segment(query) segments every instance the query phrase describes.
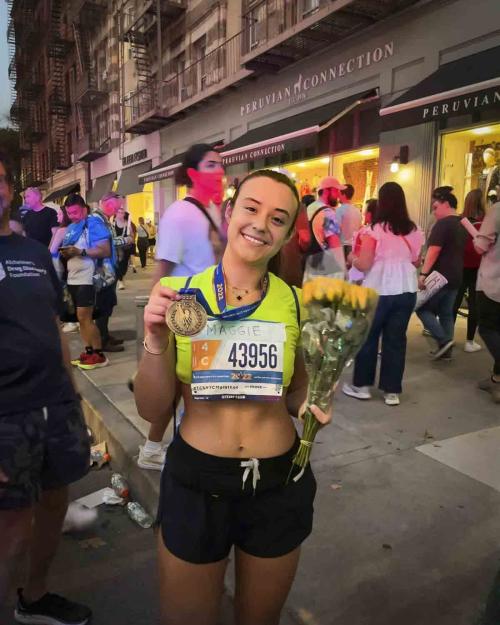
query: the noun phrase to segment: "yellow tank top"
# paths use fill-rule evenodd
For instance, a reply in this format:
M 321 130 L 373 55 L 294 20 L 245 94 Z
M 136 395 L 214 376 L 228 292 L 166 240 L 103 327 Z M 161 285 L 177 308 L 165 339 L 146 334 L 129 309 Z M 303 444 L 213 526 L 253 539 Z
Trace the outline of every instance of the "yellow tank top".
M 286 387 L 290 384 L 294 370 L 295 355 L 300 335 L 300 319 L 304 316 L 301 307 L 301 290 L 288 285 L 274 274 L 270 273 L 269 287 L 265 297 L 257 309 L 247 319 L 285 324 L 286 338 L 284 346 L 283 373 L 283 386 Z M 182 383 L 190 384 L 192 376 L 192 351 L 190 338 L 176 335 L 176 376 Z M 189 284 L 189 288 L 199 288 L 203 293 L 213 312 L 218 310 L 214 289 L 214 277 L 215 265 L 200 273 L 193 276 Z M 161 279 L 161 285 L 177 290 L 185 287 L 188 280 L 188 277 L 166 277 Z

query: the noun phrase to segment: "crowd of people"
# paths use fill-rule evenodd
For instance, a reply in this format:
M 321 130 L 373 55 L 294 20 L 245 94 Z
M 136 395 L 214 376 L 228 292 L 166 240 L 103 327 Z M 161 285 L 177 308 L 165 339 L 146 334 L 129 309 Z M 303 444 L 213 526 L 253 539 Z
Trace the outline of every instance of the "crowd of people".
M 55 552 L 67 505 L 67 485 L 85 475 L 89 465 L 88 438 L 73 377 L 73 368 L 94 369 L 109 365 L 108 352 L 124 351 L 123 343 L 110 332 L 109 323 L 127 272 L 137 249 L 142 268 L 155 247 L 154 284 L 144 316 L 144 352 L 133 384 L 138 412 L 150 425 L 147 439 L 139 450 L 138 465 L 144 469 L 162 470 L 158 517 L 161 600 L 164 623 L 216 623 L 229 550 L 235 546 L 237 584 L 235 602 L 238 623 L 277 625 L 298 564 L 300 545 L 311 532 L 315 481 L 310 465 L 299 480 L 286 479 L 299 441 L 291 418 L 303 415 L 308 380 L 300 348 L 302 281 L 317 276 L 338 277 L 376 289 L 380 297 L 370 333 L 354 363 L 352 379 L 341 387 L 346 396 L 369 401 L 376 378 L 388 407 L 401 404 L 409 322 L 414 310 L 435 347 L 429 357 L 443 363 L 453 358 L 455 321 L 468 303 L 465 353 L 480 351 L 476 329 L 493 360 L 492 374 L 478 385 L 500 403 L 500 203 L 485 209 L 480 191 L 470 191 L 461 214 L 452 187 L 435 188 L 430 201 L 434 223 L 426 241 L 423 229 L 410 218 L 403 187 L 387 181 L 361 211 L 353 202 L 356 188 L 329 175 L 320 182 L 316 197 L 308 193 L 302 199 L 286 170 L 258 170 L 246 176 L 225 203 L 222 157 L 208 144 L 196 144 L 187 151 L 176 182 L 188 188 L 187 195 L 164 210 L 157 229 L 141 217 L 134 225 L 119 194 L 107 193 L 93 211 L 80 194 L 70 194 L 58 212 L 44 205 L 39 189 L 26 189 L 22 217 L 11 212 L 13 181 L 7 158 L 0 156 L 0 518 L 0 600 L 7 590 L 12 564 L 32 533 L 28 579 L 18 594 L 16 617 L 20 622 L 66 624 L 87 623 L 91 610 L 46 591 L 47 573 Z M 196 295 L 209 317 L 207 328 L 192 338 L 172 333 L 164 318 L 179 301 L 188 302 Z M 231 385 L 230 361 L 237 359 L 243 369 L 254 359 L 260 383 Z M 71 361 L 62 323 L 78 323 L 83 351 Z M 182 419 L 169 446 L 163 443 L 167 427 L 182 402 Z M 310 407 L 322 427 L 330 422 L 331 413 Z M 257 349 L 249 336 L 268 337 Z M 438 275 L 439 288 L 429 291 Z

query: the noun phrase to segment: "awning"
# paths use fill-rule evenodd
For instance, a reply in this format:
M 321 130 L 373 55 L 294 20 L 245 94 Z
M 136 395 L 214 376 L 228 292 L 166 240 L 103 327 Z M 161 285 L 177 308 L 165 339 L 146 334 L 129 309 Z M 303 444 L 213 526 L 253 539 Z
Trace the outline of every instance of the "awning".
M 380 114 L 383 118 L 383 126 L 385 130 L 403 127 L 454 116 L 467 114 L 493 108 L 500 110 L 500 45 L 476 54 L 447 63 L 395 100 L 388 106 L 381 109 Z
M 45 197 L 44 202 L 51 202 L 64 199 L 68 195 L 72 193 L 78 193 L 80 190 L 80 182 L 75 181 L 70 184 L 65 186 L 54 190 Z
M 321 131 L 327 128 L 362 103 L 378 98 L 378 93 L 376 89 L 330 103 L 294 116 L 285 118 L 273 123 L 253 129 L 226 146 L 221 153 L 226 166 L 273 156 L 297 147 L 303 138 L 316 135 Z
M 142 162 L 123 170 L 119 179 L 117 189 L 117 193 L 124 196 L 142 192 L 143 183 L 139 181 L 139 175 L 144 173 L 150 171 L 152 162 L 153 161 L 149 160 L 148 161 Z
M 185 153 L 180 153 L 163 162 L 147 172 L 142 174 L 139 176 L 140 182 L 143 185 L 147 183 L 154 182 L 173 177 L 177 169 L 182 163 Z
M 174 176 L 176 171 L 181 165 L 184 159 L 186 152 L 183 152 L 175 155 L 153 168 L 149 171 L 140 175 L 139 177 L 141 185 L 152 182 L 156 182 L 161 180 L 170 178 Z M 219 150 L 223 143 L 222 139 L 211 143 L 210 144 L 214 150 Z
M 116 179 L 116 172 L 111 173 L 97 178 L 92 188 L 87 195 L 86 199 L 88 203 L 93 202 L 99 202 L 102 197 L 108 192 L 112 191 L 113 185 Z

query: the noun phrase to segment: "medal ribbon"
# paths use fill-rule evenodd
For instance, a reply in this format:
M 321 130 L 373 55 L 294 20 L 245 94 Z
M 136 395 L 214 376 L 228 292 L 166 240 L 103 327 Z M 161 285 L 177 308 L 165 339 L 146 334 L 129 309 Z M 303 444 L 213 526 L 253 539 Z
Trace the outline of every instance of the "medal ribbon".
M 242 306 L 231 310 L 226 310 L 227 306 L 224 275 L 221 262 L 216 268 L 214 274 L 214 287 L 219 313 L 214 313 L 200 288 L 183 288 L 179 290 L 179 294 L 195 295 L 198 303 L 203 306 L 209 317 L 220 320 L 235 321 L 247 318 L 258 308 L 268 292 L 269 284 L 269 278 L 268 274 L 264 277 L 261 298 L 257 301 L 251 304 Z

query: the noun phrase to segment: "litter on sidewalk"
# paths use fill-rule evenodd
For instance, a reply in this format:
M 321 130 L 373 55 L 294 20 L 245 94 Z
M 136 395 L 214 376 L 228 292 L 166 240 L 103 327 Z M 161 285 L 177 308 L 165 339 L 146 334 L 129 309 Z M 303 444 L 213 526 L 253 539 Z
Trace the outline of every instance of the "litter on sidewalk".
M 90 462 L 90 466 L 96 465 L 100 469 L 112 459 L 108 452 L 106 442 L 102 442 L 91 447 Z
M 126 503 L 125 499 L 117 496 L 113 489 L 109 487 L 105 487 L 78 499 L 74 502 L 84 506 L 89 509 L 95 508 L 102 504 L 115 505 L 123 505 Z

